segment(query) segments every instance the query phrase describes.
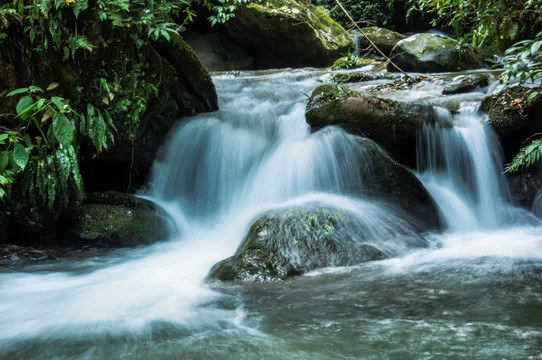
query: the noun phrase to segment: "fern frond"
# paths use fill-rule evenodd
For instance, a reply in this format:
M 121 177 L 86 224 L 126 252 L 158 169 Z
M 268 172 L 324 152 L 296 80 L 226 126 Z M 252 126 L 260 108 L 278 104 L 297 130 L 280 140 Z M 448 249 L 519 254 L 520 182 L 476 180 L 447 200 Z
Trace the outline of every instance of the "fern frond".
M 542 159 L 542 139 L 535 139 L 528 145 L 520 149 L 516 155 L 509 164 L 505 167 L 505 172 L 516 172 L 523 169 L 526 169 L 541 161 Z

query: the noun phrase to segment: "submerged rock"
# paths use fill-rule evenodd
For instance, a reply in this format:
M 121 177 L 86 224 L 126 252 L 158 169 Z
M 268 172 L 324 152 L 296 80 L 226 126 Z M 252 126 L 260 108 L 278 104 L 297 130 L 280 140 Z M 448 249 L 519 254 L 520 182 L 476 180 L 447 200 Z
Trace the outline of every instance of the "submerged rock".
M 356 210 L 347 210 L 319 203 L 313 203 L 270 211 L 258 217 L 252 224 L 235 255 L 218 263 L 210 270 L 209 279 L 223 281 L 255 281 L 259 282 L 280 281 L 319 268 L 355 265 L 363 262 L 384 259 L 402 252 L 409 248 L 426 246 L 426 240 L 411 230 L 406 223 L 387 212 L 386 209 L 370 203 L 360 202 Z
M 426 122 L 433 120 L 434 114 L 432 106 L 418 103 L 408 103 L 368 96 L 364 94 L 353 92 L 341 86 L 323 85 L 314 90 L 307 105 L 306 120 L 314 131 L 329 125 L 338 125 L 350 133 L 367 137 L 375 141 L 385 149 L 395 159 L 403 164 L 414 168 L 416 164 L 416 137 L 421 126 Z
M 397 65 L 401 70 L 409 72 L 420 72 L 424 73 L 435 72 L 443 72 L 482 68 L 484 67 L 484 63 L 475 51 L 469 48 L 462 47 L 457 41 L 448 37 L 438 34 L 420 33 L 399 41 L 390 53 L 393 63 Z M 388 71 L 399 71 L 392 63 L 388 63 Z
M 256 68 L 316 66 L 329 66 L 344 53 L 355 48 L 355 44 L 344 28 L 330 18 L 328 14 L 322 9 L 305 2 L 290 0 L 282 0 L 257 3 L 252 3 L 236 12 L 235 17 L 226 23 L 226 31 L 229 37 L 249 50 L 257 60 Z

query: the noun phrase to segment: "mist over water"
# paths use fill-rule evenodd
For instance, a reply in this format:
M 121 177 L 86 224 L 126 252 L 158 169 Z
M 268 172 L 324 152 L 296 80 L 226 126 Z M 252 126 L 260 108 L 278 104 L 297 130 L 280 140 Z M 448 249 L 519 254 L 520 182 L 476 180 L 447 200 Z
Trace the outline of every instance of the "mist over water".
M 426 125 L 420 135 L 417 174 L 438 204 L 447 227 L 443 234 L 418 234 L 429 246 L 419 249 L 396 245 L 391 259 L 348 267 L 319 269 L 285 283 L 244 285 L 208 284 L 205 279 L 211 266 L 235 253 L 252 220 L 267 210 L 318 202 L 343 209 L 374 225 L 377 236 L 389 238 L 413 231 L 395 209 L 364 197 L 366 183 L 371 177 L 355 170 L 364 160 L 351 136 L 336 128 L 327 128 L 312 134 L 304 119 L 306 95 L 328 77 L 321 71 L 293 70 L 266 74 L 256 73 L 214 76 L 220 99 L 220 111 L 179 121 L 155 162 L 148 185 L 140 194 L 155 201 L 168 212 L 176 226 L 169 240 L 144 248 L 117 251 L 105 257 L 0 270 L 0 359 L 113 359 L 241 358 L 312 359 L 347 358 L 357 359 L 460 358 L 540 358 L 542 344 L 542 230 L 536 217 L 509 205 L 509 193 L 502 174 L 499 144 L 476 104 L 464 103 L 456 116 L 440 107 L 441 125 Z

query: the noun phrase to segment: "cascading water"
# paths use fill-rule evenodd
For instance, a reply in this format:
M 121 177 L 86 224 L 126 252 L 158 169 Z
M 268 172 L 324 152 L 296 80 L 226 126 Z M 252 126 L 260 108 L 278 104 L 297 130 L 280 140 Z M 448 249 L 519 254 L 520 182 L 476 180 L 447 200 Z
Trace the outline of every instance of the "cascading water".
M 424 125 L 418 146 L 418 166 L 421 173 L 420 177 L 439 205 L 445 220 L 452 231 L 459 231 L 481 229 L 495 229 L 511 222 L 511 209 L 508 204 L 509 194 L 504 179 L 501 175 L 503 160 L 497 138 L 487 124 L 484 117 L 479 111 L 479 104 L 463 102 L 457 115 L 453 116 L 447 109 L 440 107 L 435 108 L 438 119 L 437 123 Z
M 212 265 L 234 253 L 251 221 L 260 213 L 285 206 L 324 203 L 348 210 L 372 229 L 369 235 L 391 243 L 413 230 L 385 205 L 365 199 L 364 191 L 371 178 L 358 170 L 363 159 L 350 136 L 335 127 L 312 134 L 304 119 L 305 97 L 325 77 L 323 72 L 300 70 L 261 74 L 220 75 L 215 77 L 221 104 L 220 112 L 197 116 L 178 125 L 153 167 L 152 179 L 143 195 L 158 202 L 174 220 L 178 230 L 169 241 L 139 249 L 119 251 L 105 257 L 82 261 L 72 260 L 0 271 L 0 359 L 64 359 L 271 358 L 282 359 L 377 358 L 536 358 L 542 351 L 542 228 L 535 226 L 513 226 L 524 214 L 507 205 L 507 190 L 502 181 L 498 148 L 479 113 L 467 103 L 457 116 L 442 110 L 442 121 L 448 126 L 426 126 L 420 141 L 420 178 L 434 196 L 450 229 L 444 234 L 425 234 L 432 244 L 420 251 L 402 247 L 389 251 L 395 258 L 342 268 L 321 269 L 283 284 L 255 284 L 244 286 L 208 286 L 204 280 Z

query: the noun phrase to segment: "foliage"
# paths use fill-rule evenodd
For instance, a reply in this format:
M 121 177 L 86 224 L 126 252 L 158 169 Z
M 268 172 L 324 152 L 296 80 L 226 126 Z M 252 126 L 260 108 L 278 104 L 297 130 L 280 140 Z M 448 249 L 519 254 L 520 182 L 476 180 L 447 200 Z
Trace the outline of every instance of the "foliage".
M 538 33 L 534 39 L 521 41 L 515 44 L 507 50 L 506 49 L 505 55 L 507 55 L 503 64 L 504 70 L 501 75 L 501 81 L 506 83 L 516 79 L 518 79 L 521 84 L 529 81 L 534 82 L 542 77 L 542 31 Z
M 542 8 L 542 0 L 410 0 L 412 5 L 406 17 L 415 11 L 437 15 L 431 24 L 435 26 L 439 24 L 451 27 L 458 38 L 477 47 L 488 46 L 497 41 L 507 40 L 512 41 L 517 40 L 525 21 L 533 14 L 538 17 Z
M 357 56 L 353 53 L 349 52 L 345 54 L 344 53 L 342 58 L 338 59 L 333 65 L 332 68 L 335 70 L 344 70 L 353 69 L 361 67 L 368 65 L 373 64 L 373 61 L 369 59 L 364 59 Z
M 66 205 L 70 197 L 70 189 L 81 195 L 83 188 L 77 156 L 81 144 L 93 146 L 95 156 L 108 149 L 115 139 L 116 129 L 113 119 L 122 119 L 122 131 L 117 136 L 126 137 L 134 143 L 140 120 L 147 108 L 147 102 L 157 97 L 159 80 L 156 74 L 148 74 L 148 64 L 141 50 L 135 50 L 161 38 L 169 42 L 171 34 L 195 17 L 194 6 L 212 8 L 211 2 L 207 0 L 10 0 L 0 4 L 0 42 L 4 49 L 20 49 L 22 63 L 26 64 L 24 81 L 34 85 L 12 91 L 8 96 L 19 97 L 14 113 L 8 118 L 0 133 L 0 198 L 6 198 L 16 178 L 20 179 L 33 204 L 39 198 L 52 209 L 55 204 Z M 89 53 L 110 45 L 112 40 L 99 38 L 91 41 L 82 29 L 98 20 L 104 24 L 102 28 L 129 29 L 126 47 L 131 53 L 121 58 L 127 61 L 112 63 L 107 61 L 94 65 L 99 71 L 88 72 L 85 85 L 68 94 L 56 84 L 44 91 L 36 85 L 43 85 L 43 78 L 37 80 L 31 65 L 40 62 L 45 70 L 56 58 L 73 61 L 79 67 L 83 67 Z M 220 11 L 226 12 L 232 7 Z
M 370 22 L 375 24 L 378 26 L 386 26 L 393 29 L 393 20 L 395 15 L 395 10 L 399 4 L 400 6 L 407 1 L 404 0 L 345 0 L 340 2 L 355 21 L 360 22 Z M 332 18 L 343 26 L 348 27 L 352 25 L 347 17 L 341 10 L 336 8 L 337 6 L 335 0 L 317 0 L 315 4 L 330 10 Z
M 534 39 L 526 40 L 518 42 L 508 49 L 505 53 L 507 61 L 503 63 L 504 69 L 501 75 L 502 86 L 506 86 L 517 79 L 520 84 L 528 82 L 539 82 L 542 77 L 542 32 L 539 32 Z M 506 167 L 505 172 L 516 172 L 520 170 L 529 168 L 542 160 L 542 139 L 539 138 L 542 133 L 536 133 L 525 141 L 535 138 L 528 145 L 520 149 L 516 155 Z M 531 101 L 539 95 L 539 91 L 532 90 L 527 97 L 527 101 Z M 518 110 L 521 110 L 522 99 L 517 99 L 513 100 L 517 103 L 512 102 L 512 105 L 518 104 Z
M 512 159 L 511 163 L 506 166 L 505 171 L 508 172 L 516 172 L 520 170 L 528 168 L 541 161 L 542 159 L 542 138 L 537 138 L 532 140 L 530 144 L 520 149 L 513 159 Z M 538 137 L 542 136 L 542 133 L 537 133 L 532 136 L 528 140 L 534 137 Z
M 103 115 L 99 112 L 90 112 L 86 115 L 78 114 L 71 106 L 69 100 L 56 96 L 47 96 L 42 89 L 36 86 L 13 90 L 7 96 L 20 96 L 16 107 L 18 124 L 14 130 L 4 130 L 0 135 L 0 145 L 2 149 L 0 156 L 0 197 L 4 198 L 14 180 L 15 175 L 24 171 L 24 177 L 31 201 L 35 204 L 38 198 L 52 209 L 57 199 L 62 195 L 63 205 L 69 203 L 71 187 L 77 189 L 77 195 L 82 196 L 83 184 L 79 169 L 75 138 L 85 136 L 91 139 L 98 153 L 108 148 L 113 141 L 115 128 L 108 112 Z M 46 91 L 54 90 L 59 84 L 50 84 Z

